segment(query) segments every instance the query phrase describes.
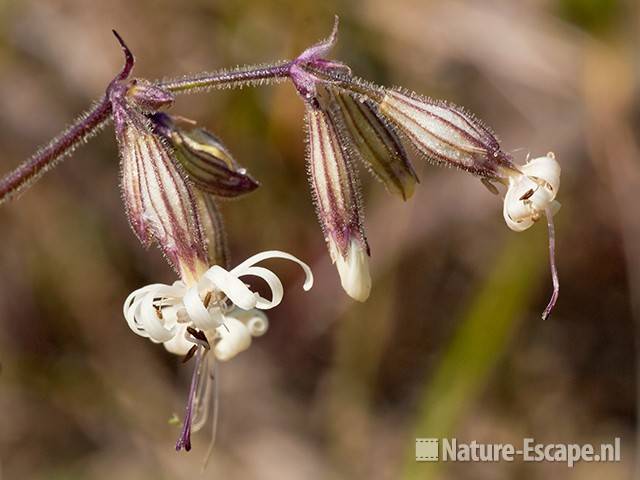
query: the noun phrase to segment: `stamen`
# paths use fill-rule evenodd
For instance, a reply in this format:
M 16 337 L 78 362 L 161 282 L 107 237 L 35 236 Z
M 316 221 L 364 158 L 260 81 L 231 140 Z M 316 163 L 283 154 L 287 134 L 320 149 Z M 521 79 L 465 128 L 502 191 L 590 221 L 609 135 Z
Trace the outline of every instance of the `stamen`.
M 535 192 L 534 189 L 530 189 L 522 195 L 519 199 L 521 201 L 527 200 L 532 197 Z
M 193 342 L 201 346 L 208 351 L 210 349 L 210 345 L 206 336 L 204 332 L 195 328 L 188 326 L 186 329 L 191 336 Z
M 555 306 L 559 295 L 559 279 L 555 259 L 555 230 L 553 220 L 553 213 L 552 208 L 548 206 L 545 210 L 545 214 L 547 219 L 549 242 L 550 265 L 553 285 L 553 292 L 549 302 L 542 315 L 542 319 L 545 320 L 549 317 L 552 310 Z
M 216 363 L 215 357 L 211 356 L 207 356 L 203 358 L 203 363 L 199 372 L 197 382 L 196 391 L 193 404 L 192 427 L 192 432 L 197 432 L 201 430 L 208 418 L 212 402 L 212 389 L 214 377 L 214 371 Z
M 211 302 L 212 296 L 212 292 L 210 291 L 208 292 L 207 292 L 203 301 L 204 306 L 207 308 L 209 307 Z
M 198 345 L 196 345 L 194 344 L 189 350 L 182 360 L 182 363 L 185 363 L 189 361 L 194 355 L 198 349 Z
M 499 191 L 495 185 L 487 178 L 485 177 L 481 177 L 481 181 L 484 186 L 489 190 L 489 192 L 495 195 L 499 195 Z
M 212 406 L 212 422 L 211 439 L 208 446 L 207 452 L 203 461 L 202 470 L 203 472 L 205 470 L 211 457 L 216 440 L 218 423 L 219 405 L 218 375 L 217 362 L 213 364 L 212 379 L 212 387 L 213 391 Z
M 185 413 L 182 430 L 179 438 L 176 443 L 176 451 L 181 451 L 184 447 L 185 451 L 191 451 L 191 431 L 193 410 L 197 381 L 202 363 L 202 361 L 204 354 L 204 350 L 199 350 L 196 356 L 196 364 L 193 373 Z

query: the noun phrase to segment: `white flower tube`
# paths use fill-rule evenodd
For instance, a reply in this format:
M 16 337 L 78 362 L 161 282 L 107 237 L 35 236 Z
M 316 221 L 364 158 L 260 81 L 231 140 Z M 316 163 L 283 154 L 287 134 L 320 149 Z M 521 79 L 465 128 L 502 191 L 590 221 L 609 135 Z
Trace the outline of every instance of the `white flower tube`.
M 341 255 L 335 245 L 331 244 L 330 249 L 331 255 L 336 265 L 340 278 L 342 287 L 349 296 L 358 301 L 364 302 L 369 296 L 372 283 L 369 268 L 369 260 L 367 252 L 362 246 L 359 241 L 354 239 L 350 243 L 346 256 Z

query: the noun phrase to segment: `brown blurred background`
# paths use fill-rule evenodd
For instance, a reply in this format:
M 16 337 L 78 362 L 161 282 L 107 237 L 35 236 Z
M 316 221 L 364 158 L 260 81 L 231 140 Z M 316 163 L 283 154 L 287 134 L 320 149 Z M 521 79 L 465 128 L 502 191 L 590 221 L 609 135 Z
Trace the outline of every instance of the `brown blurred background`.
M 312 263 L 317 277 L 313 291 L 304 294 L 297 268 L 273 263 L 287 286 L 284 304 L 270 314 L 271 332 L 221 370 L 221 412 L 218 442 L 208 469 L 200 474 L 209 432 L 194 434 L 195 449 L 188 454 L 172 451 L 179 428 L 167 422 L 174 412 L 182 416 L 191 367 L 129 331 L 120 310 L 127 293 L 147 283 L 175 279 L 157 250 L 142 251 L 126 223 L 118 187 L 118 159 L 111 126 L 14 202 L 0 207 L 0 479 L 357 479 L 556 479 L 634 478 L 636 454 L 638 320 L 640 315 L 640 122 L 637 2 L 608 0 L 396 1 L 158 1 L 0 0 L 0 168 L 6 172 L 57 133 L 102 92 L 122 62 L 111 29 L 119 30 L 139 59 L 135 75 L 153 78 L 291 57 L 329 33 L 334 12 L 341 16 L 340 39 L 333 56 L 350 64 L 356 74 L 381 84 L 402 86 L 463 105 L 491 125 L 518 161 L 554 150 L 563 167 L 562 209 L 556 218 L 561 294 L 555 314 L 545 323 L 539 319 L 551 289 L 543 224 L 521 234 L 509 231 L 502 220 L 501 201 L 469 175 L 416 162 L 422 184 L 410 202 L 399 202 L 365 174 L 366 225 L 372 250 L 373 293 L 366 304 L 356 304 L 343 295 L 315 219 L 305 178 L 302 106 L 290 84 L 179 97 L 173 110 L 215 130 L 263 186 L 245 199 L 223 204 L 234 261 L 271 247 L 289 251 Z M 460 441 L 519 442 L 530 436 L 541 442 L 599 443 L 622 437 L 622 462 L 580 464 L 572 469 L 553 463 L 415 463 L 415 437 L 457 437 Z

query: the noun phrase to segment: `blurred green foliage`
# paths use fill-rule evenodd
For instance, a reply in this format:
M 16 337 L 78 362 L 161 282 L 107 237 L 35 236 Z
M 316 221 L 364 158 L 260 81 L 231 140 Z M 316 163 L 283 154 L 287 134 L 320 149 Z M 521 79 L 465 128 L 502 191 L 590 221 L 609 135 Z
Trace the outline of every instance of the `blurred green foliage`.
M 590 33 L 596 34 L 600 34 L 609 32 L 615 28 L 615 23 L 620 20 L 620 16 L 622 9 L 622 0 L 558 0 L 558 8 L 561 17 L 583 29 Z

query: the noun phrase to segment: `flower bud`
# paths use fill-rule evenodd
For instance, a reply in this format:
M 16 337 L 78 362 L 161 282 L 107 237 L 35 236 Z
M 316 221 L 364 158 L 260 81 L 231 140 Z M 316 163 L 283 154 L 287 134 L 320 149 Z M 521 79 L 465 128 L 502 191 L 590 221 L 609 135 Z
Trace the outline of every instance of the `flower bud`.
M 513 165 L 507 155 L 500 150 L 499 142 L 492 132 L 477 119 L 456 106 L 442 102 L 438 102 L 411 94 L 407 94 L 394 90 L 387 90 L 379 105 L 380 112 L 394 124 L 400 132 L 408 139 L 418 152 L 434 162 L 452 165 L 485 178 L 504 178 L 504 171 L 512 169 Z
M 368 260 L 369 250 L 362 224 L 360 200 L 357 184 L 349 157 L 340 142 L 336 128 L 325 111 L 309 106 L 307 108 L 308 144 L 308 158 L 309 174 L 317 213 L 333 262 L 336 263 L 343 287 L 352 298 L 363 302 L 368 297 L 371 283 L 368 268 Z
M 326 109 L 343 135 L 343 143 L 347 143 L 355 156 L 360 158 L 365 165 L 385 186 L 389 192 L 400 195 L 405 201 L 413 195 L 418 178 L 398 137 L 377 112 L 371 100 L 356 98 L 351 94 L 328 87 L 323 100 L 327 105 Z
M 202 128 L 196 128 L 188 130 L 179 128 L 172 117 L 164 113 L 157 113 L 151 117 L 157 131 L 170 141 L 175 150 L 176 157 L 184 168 L 190 180 L 199 190 L 221 197 L 234 197 L 254 191 L 259 185 L 235 160 L 219 139 L 207 130 Z

